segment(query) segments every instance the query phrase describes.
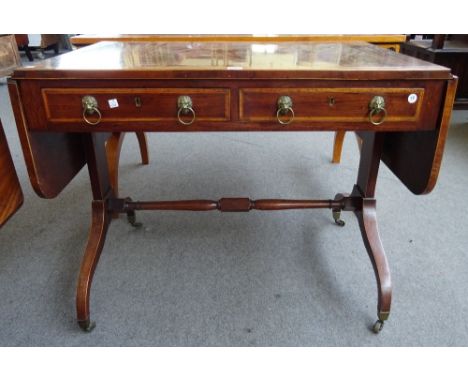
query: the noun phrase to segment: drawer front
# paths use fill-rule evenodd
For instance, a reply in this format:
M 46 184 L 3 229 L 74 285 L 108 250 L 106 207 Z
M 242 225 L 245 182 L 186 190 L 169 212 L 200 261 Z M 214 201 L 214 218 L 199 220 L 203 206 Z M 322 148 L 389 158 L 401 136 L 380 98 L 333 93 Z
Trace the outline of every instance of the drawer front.
M 201 89 L 185 88 L 122 88 L 118 89 L 88 88 L 43 88 L 42 93 L 43 102 L 48 122 L 57 122 L 61 123 L 74 122 L 84 122 L 82 100 L 86 96 L 92 96 L 97 102 L 99 110 L 102 116 L 100 123 L 129 121 L 146 122 L 178 121 L 178 100 L 180 96 L 189 96 L 193 104 L 192 108 L 196 114 L 196 121 L 230 121 L 230 89 L 206 88 Z M 181 114 L 181 119 L 191 118 L 191 114 L 187 117 Z
M 248 88 L 240 89 L 240 98 L 239 117 L 241 121 L 262 122 L 277 122 L 278 100 L 281 96 L 288 96 L 293 102 L 292 108 L 294 112 L 294 122 L 369 122 L 369 105 L 376 95 L 384 98 L 387 114 L 385 122 L 419 122 L 424 95 L 424 88 L 346 88 Z

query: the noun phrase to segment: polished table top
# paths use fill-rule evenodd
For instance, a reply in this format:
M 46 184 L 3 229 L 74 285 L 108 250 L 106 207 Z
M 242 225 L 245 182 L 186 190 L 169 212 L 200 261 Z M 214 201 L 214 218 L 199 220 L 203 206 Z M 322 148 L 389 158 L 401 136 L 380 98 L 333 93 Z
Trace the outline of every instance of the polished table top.
M 32 78 L 73 78 L 77 76 L 89 78 L 164 78 L 293 78 L 316 79 L 450 79 L 450 69 L 365 43 L 301 43 L 289 42 L 273 44 L 257 43 L 232 43 L 162 42 L 156 43 L 102 42 L 72 52 L 49 59 L 33 66 L 26 66 L 15 71 L 13 78 L 27 77 Z
M 332 35 L 302 34 L 240 34 L 236 35 L 220 34 L 84 34 L 82 35 L 74 36 L 70 38 L 71 43 L 77 45 L 88 45 L 103 41 L 137 42 L 178 41 L 186 42 L 191 41 L 205 42 L 210 41 L 235 41 L 272 43 L 281 42 L 307 41 L 314 42 L 334 42 L 357 41 L 362 41 L 381 44 L 387 44 L 402 43 L 406 41 L 406 35 L 402 34 L 336 34 Z

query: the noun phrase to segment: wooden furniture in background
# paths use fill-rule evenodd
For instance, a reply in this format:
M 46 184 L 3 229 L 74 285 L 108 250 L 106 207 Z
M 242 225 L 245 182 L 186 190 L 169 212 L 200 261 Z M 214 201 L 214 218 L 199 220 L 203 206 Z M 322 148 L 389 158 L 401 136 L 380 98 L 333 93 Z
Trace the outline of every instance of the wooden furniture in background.
M 33 61 L 33 57 L 31 51 L 29 47 L 29 38 L 27 34 L 15 34 L 15 39 L 19 50 L 24 51 L 29 61 Z
M 0 120 L 0 227 L 2 227 L 9 218 L 19 209 L 23 202 L 23 196 L 21 188 L 9 149 L 3 127 Z
M 55 54 L 59 54 L 59 47 L 61 35 L 57 34 L 41 34 L 41 41 L 40 48 L 43 50 L 54 50 Z
M 57 196 L 82 167 L 87 163 L 93 196 L 91 230 L 79 274 L 76 301 L 78 323 L 86 332 L 93 328 L 89 307 L 91 284 L 113 214 L 122 212 L 134 224 L 136 210 L 171 210 L 245 212 L 253 209 L 267 211 L 272 210 L 330 208 L 336 223 L 342 227 L 341 211 L 353 211 L 357 217 L 364 244 L 373 266 L 377 283 L 377 320 L 373 331 L 379 332 L 390 313 L 392 288 L 389 267 L 377 228 L 375 189 L 381 160 L 416 195 L 432 191 L 438 176 L 457 82 L 448 69 L 366 44 L 349 44 L 285 43 L 271 50 L 271 44 L 226 42 L 220 43 L 115 43 L 103 42 L 49 60 L 32 68 L 17 69 L 9 83 L 10 96 L 31 182 L 38 195 L 49 198 Z M 110 178 L 105 144 L 111 135 L 127 131 L 150 132 L 184 132 L 257 131 L 272 132 L 319 131 L 356 131 L 363 141 L 356 183 L 349 194 L 339 193 L 333 199 L 319 200 L 224 198 L 216 200 L 136 201 L 116 196 Z M 112 107 L 109 100 L 117 100 L 119 107 Z
M 28 34 L 16 34 L 15 37 L 17 44 L 19 50 L 24 51 L 30 62 L 35 61 L 31 51 L 41 50 L 41 53 L 47 50 L 53 50 L 55 54 L 59 54 L 59 49 L 62 35 L 54 34 L 40 34 L 40 42 L 38 46 L 31 46 Z
M 412 39 L 402 45 L 402 53 L 444 66 L 451 68 L 453 74 L 458 76 L 459 80 L 454 108 L 459 109 L 468 109 L 468 35 L 434 35 L 433 39 L 428 39 L 418 40 Z
M 0 35 L 0 78 L 11 74 L 15 68 L 21 65 L 21 61 L 14 35 Z
M 178 35 L 160 34 L 156 35 L 114 34 L 105 35 L 101 34 L 88 35 L 79 35 L 70 38 L 70 42 L 75 46 L 80 47 L 104 41 L 125 42 L 228 42 L 275 43 L 294 42 L 298 43 L 305 42 L 325 43 L 334 42 L 366 42 L 398 52 L 400 51 L 400 45 L 406 41 L 406 35 L 402 34 L 386 35 L 282 35 L 220 35 L 198 34 L 190 35 L 182 34 Z M 335 133 L 332 158 L 332 163 L 340 163 L 342 150 L 345 136 L 345 131 L 339 131 Z

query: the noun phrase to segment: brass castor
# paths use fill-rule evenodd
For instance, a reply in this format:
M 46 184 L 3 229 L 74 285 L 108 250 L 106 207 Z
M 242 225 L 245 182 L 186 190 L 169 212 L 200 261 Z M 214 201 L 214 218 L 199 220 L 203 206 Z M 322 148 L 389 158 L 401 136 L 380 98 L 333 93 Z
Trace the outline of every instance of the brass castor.
M 333 218 L 335 222 L 338 226 L 343 227 L 345 225 L 345 221 L 344 221 L 340 219 L 341 215 L 341 211 L 339 210 L 337 211 L 332 211 L 333 217 Z
M 373 332 L 377 334 L 382 330 L 384 325 L 384 321 L 380 320 L 377 320 L 373 326 L 373 329 L 372 327 Z
M 79 321 L 78 320 L 78 324 L 83 331 L 87 332 L 91 332 L 96 326 L 95 322 L 88 319 L 89 320 Z
M 136 221 L 136 216 L 135 211 L 128 211 L 127 214 L 127 219 L 130 225 L 136 228 L 138 228 L 142 227 L 142 223 Z

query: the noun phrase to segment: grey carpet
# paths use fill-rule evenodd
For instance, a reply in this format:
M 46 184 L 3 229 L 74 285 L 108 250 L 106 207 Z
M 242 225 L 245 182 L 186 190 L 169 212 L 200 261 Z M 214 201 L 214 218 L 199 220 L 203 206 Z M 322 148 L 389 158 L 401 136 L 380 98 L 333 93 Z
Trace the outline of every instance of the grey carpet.
M 468 346 L 468 276 L 468 209 L 464 202 L 468 188 L 468 112 L 455 112 L 439 181 L 434 192 L 427 196 L 413 196 L 383 165 L 379 178 L 377 193 L 380 230 L 391 268 L 394 286 L 392 313 L 383 331 L 377 337 L 368 329 L 376 319 L 376 285 L 371 265 L 363 245 L 356 220 L 351 213 L 345 213 L 346 227 L 334 226 L 329 210 L 237 214 L 173 212 L 141 212 L 137 218 L 145 224 L 141 230 L 135 230 L 122 218 L 112 223 L 92 287 L 91 312 L 98 325 L 90 335 L 80 331 L 75 322 L 75 285 L 90 223 L 90 192 L 87 170 L 83 170 L 58 198 L 44 201 L 35 195 L 29 183 L 10 106 L 5 83 L 0 85 L 0 116 L 6 131 L 25 196 L 24 206 L 0 232 L 0 346 L 443 346 Z M 120 182 L 122 194 L 138 199 L 218 198 L 224 196 L 318 198 L 332 198 L 336 192 L 348 192 L 354 184 L 358 161 L 358 151 L 353 135 L 346 136 L 342 165 L 331 165 L 330 158 L 333 138 L 331 133 L 220 133 L 216 134 L 153 134 L 149 136 L 150 166 L 140 166 L 136 137 L 128 135 L 123 147 Z

